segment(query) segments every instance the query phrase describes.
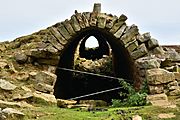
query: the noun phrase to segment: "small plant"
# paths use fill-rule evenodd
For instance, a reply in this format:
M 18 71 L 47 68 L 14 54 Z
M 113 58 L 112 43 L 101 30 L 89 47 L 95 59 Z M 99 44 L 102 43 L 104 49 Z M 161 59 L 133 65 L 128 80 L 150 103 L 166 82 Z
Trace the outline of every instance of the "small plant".
M 113 107 L 117 107 L 128 106 L 126 107 L 135 106 L 142 106 L 147 104 L 146 98 L 147 94 L 147 90 L 146 89 L 145 91 L 146 87 L 141 90 L 138 92 L 136 92 L 134 88 L 128 83 L 123 80 L 119 80 L 120 85 L 122 85 L 122 88 L 126 90 L 127 90 L 128 93 L 124 93 L 120 92 L 119 94 L 121 98 L 122 97 L 125 98 L 121 100 L 115 99 L 112 100 L 112 105 Z

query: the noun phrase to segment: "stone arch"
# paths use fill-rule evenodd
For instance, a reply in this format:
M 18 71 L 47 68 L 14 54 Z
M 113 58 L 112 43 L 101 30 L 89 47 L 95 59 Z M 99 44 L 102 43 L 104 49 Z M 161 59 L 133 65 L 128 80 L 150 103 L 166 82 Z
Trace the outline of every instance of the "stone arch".
M 117 74 L 120 70 L 120 74 L 115 75 L 118 77 L 122 77 L 128 79 L 132 79 L 134 84 L 136 88 L 140 88 L 141 80 L 144 76 L 139 75 L 139 69 L 136 65 L 136 60 L 142 57 L 152 54 L 160 53 L 161 49 L 158 44 L 157 40 L 151 38 L 148 32 L 142 35 L 140 34 L 137 26 L 135 25 L 128 26 L 126 23 L 127 17 L 123 14 L 118 17 L 114 15 L 105 13 L 101 13 L 100 4 L 95 4 L 93 12 L 87 12 L 79 13 L 75 10 L 75 14 L 71 16 L 71 19 L 67 19 L 64 21 L 56 24 L 35 34 L 41 37 L 41 35 L 44 36 L 40 39 L 43 40 L 39 42 L 40 46 L 38 46 L 36 50 L 31 50 L 29 56 L 38 63 L 43 64 L 47 64 L 56 66 L 60 67 L 71 68 L 73 65 L 72 61 L 75 49 L 80 40 L 84 37 L 90 35 L 94 35 L 96 36 L 101 35 L 106 38 L 108 42 L 115 52 L 114 56 L 115 60 L 113 60 L 115 65 L 118 65 L 114 68 Z M 71 95 L 71 85 L 64 88 L 58 86 L 68 85 L 68 81 L 62 81 L 66 83 L 60 83 L 58 79 L 57 80 L 54 88 L 55 92 L 54 93 L 57 98 L 62 95 L 60 98 L 68 99 Z M 56 72 L 57 76 L 65 75 L 65 77 L 70 77 L 71 75 L 64 73 L 59 73 L 58 68 Z M 122 68 L 127 68 L 124 72 Z

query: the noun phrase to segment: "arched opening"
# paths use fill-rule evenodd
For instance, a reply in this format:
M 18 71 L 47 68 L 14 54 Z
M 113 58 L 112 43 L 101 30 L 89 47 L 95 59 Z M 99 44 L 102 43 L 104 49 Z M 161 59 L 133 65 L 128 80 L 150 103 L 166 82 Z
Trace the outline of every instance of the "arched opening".
M 123 45 L 110 33 L 104 30 L 91 27 L 93 28 L 87 28 L 84 30 L 80 32 L 74 37 L 73 38 L 69 44 L 67 49 L 65 50 L 64 51 L 59 62 L 58 67 L 68 68 L 69 69 L 73 69 L 74 67 L 74 55 L 77 47 L 80 41 L 86 40 L 91 36 L 95 36 L 99 43 L 102 42 L 104 46 L 100 46 L 100 43 L 98 47 L 104 50 L 107 46 L 108 48 L 108 53 L 112 48 L 112 76 L 123 78 L 128 80 L 132 80 L 130 82 L 132 85 L 133 83 L 136 78 L 133 73 L 134 71 L 134 66 L 131 58 L 129 54 Z M 96 92 L 113 88 L 118 87 L 120 86 L 117 80 L 110 79 L 104 78 L 100 78 L 96 76 L 90 76 L 86 77 L 86 74 L 84 78 L 88 78 L 87 79 L 79 80 L 73 78 L 73 72 L 65 71 L 57 68 L 56 72 L 57 76 L 57 80 L 55 85 L 54 88 L 54 94 L 56 98 L 67 99 L 68 99 L 79 96 Z M 101 99 L 106 101 L 110 101 L 112 99 L 119 98 L 119 91 L 112 91 L 114 92 L 110 92 L 97 95 L 84 98 L 85 99 Z

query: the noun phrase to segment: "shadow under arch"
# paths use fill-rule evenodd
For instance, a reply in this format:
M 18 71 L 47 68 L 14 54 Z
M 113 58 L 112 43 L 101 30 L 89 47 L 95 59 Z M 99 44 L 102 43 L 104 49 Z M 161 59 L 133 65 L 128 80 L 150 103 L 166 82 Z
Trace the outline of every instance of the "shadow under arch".
M 117 38 L 115 38 L 113 34 L 105 30 L 98 28 L 94 27 L 90 27 L 83 30 L 77 33 L 77 35 L 72 38 L 69 43 L 67 48 L 66 48 L 61 56 L 58 66 L 59 67 L 67 68 L 69 69 L 73 69 L 74 61 L 74 56 L 77 46 L 82 39 L 87 36 L 95 36 L 97 39 L 102 40 L 106 40 L 109 44 L 112 49 L 113 59 L 113 72 L 115 77 L 123 78 L 126 79 L 131 80 L 129 84 L 133 84 L 137 77 L 135 75 L 135 67 L 132 59 L 129 54 L 127 50 L 121 43 Z M 73 78 L 72 72 L 64 71 L 57 68 L 56 71 L 57 79 L 54 88 L 54 94 L 56 98 L 64 99 L 68 99 L 82 95 L 88 94 L 86 92 L 82 91 L 77 91 L 73 88 L 81 87 L 83 87 L 77 84 L 79 83 L 74 83 Z M 97 92 L 104 89 L 104 90 L 119 86 L 119 84 L 117 80 L 111 80 L 105 81 L 107 80 L 104 81 L 94 82 L 94 86 L 96 86 L 92 88 Z M 108 101 L 112 99 L 115 99 L 119 97 L 119 91 L 115 91 L 117 92 L 111 92 L 106 95 L 101 95 L 95 97 L 98 99 L 102 99 Z M 95 99 L 92 97 L 88 97 L 88 99 Z M 88 92 L 92 92 L 94 91 L 90 91 Z

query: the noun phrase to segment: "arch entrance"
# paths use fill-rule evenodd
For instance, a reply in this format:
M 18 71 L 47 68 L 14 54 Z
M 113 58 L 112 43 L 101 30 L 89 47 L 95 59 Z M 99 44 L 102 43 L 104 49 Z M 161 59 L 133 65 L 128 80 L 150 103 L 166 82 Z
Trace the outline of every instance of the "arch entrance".
M 106 68 L 100 70 L 99 73 L 105 74 L 103 75 L 118 77 L 126 79 L 132 81 L 127 81 L 133 84 L 134 78 L 134 68 L 133 61 L 130 56 L 126 48 L 119 42 L 117 42 L 118 40 L 113 34 L 98 28 L 94 27 L 90 27 L 90 28 L 85 29 L 82 31 L 77 35 L 72 38 L 71 42 L 61 56 L 61 58 L 58 65 L 59 68 L 65 68 L 78 70 L 80 70 L 75 67 L 74 66 L 75 53 L 77 50 L 79 44 L 79 56 L 80 58 L 91 59 L 91 63 L 96 62 L 101 59 L 102 60 L 104 59 L 102 55 L 105 55 L 109 58 L 109 62 L 104 62 L 105 65 L 109 71 L 106 71 L 106 73 L 101 72 Z M 75 97 L 92 93 L 105 90 L 114 88 L 119 87 L 119 85 L 118 81 L 114 79 L 110 79 L 82 74 L 76 74 L 72 72 L 69 71 L 65 71 L 57 68 L 56 72 L 57 78 L 57 80 L 54 89 L 54 94 L 57 98 L 68 99 Z M 98 48 L 96 52 L 87 53 L 90 51 L 85 51 L 85 42 L 90 36 L 94 36 L 98 41 L 100 43 Z M 109 101 L 114 98 L 114 99 L 119 97 L 119 90 L 103 94 L 87 97 L 83 99 L 100 99 L 104 100 Z M 90 68 L 92 72 L 93 70 L 94 69 L 99 69 L 100 66 L 96 68 Z

